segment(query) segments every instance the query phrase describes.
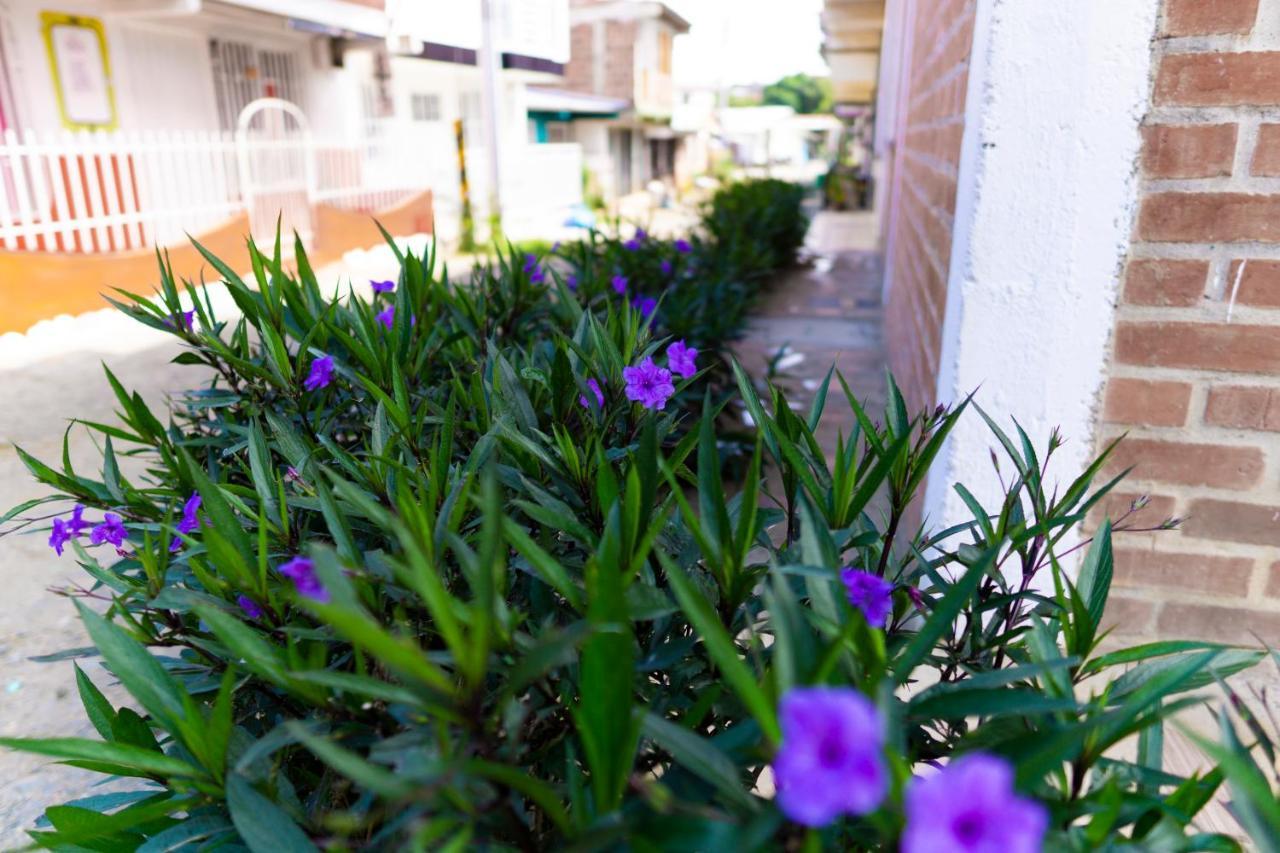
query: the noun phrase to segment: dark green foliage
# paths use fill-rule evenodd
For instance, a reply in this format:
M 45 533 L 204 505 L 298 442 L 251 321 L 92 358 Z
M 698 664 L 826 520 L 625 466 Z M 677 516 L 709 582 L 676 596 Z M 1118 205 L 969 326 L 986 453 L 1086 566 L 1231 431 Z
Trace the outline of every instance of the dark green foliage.
M 1075 585 L 1058 564 L 1087 512 L 1113 484 L 1093 482 L 1103 459 L 1058 491 L 1039 481 L 1046 451 L 992 428 L 1014 473 L 1003 502 L 989 512 L 957 485 L 975 516 L 953 531 L 905 530 L 905 517 L 945 436 L 969 407 L 911 418 L 895 389 L 877 425 L 850 389 L 823 386 L 810 413 L 794 413 L 780 389 L 756 386 L 722 351 L 769 274 L 791 261 L 803 231 L 796 189 L 768 181 L 734 186 L 716 198 L 688 252 L 652 238 L 629 246 L 596 234 L 548 264 L 545 284 L 515 252 L 457 284 L 437 269 L 433 256 L 407 256 L 393 296 L 324 298 L 298 246 L 295 272 L 255 252 L 253 288 L 220 265 L 242 317 L 219 320 L 197 289 L 194 329 L 168 324 L 180 311 L 178 286 L 166 276 L 157 299 L 131 298 L 121 309 L 180 338 L 204 383 L 178 398 L 164 421 L 112 377 L 123 427 L 89 426 L 105 436 L 102 472 L 59 471 L 24 455 L 32 474 L 64 498 L 123 515 L 131 531 L 126 557 L 70 545 L 110 608 L 80 612 L 106 667 L 132 694 L 137 711 L 113 708 L 83 672 L 76 685 L 100 740 L 4 740 L 4 744 L 139 782 L 136 792 L 51 807 L 35 842 L 60 849 L 170 849 L 182 845 L 270 850 L 361 849 L 687 850 L 893 847 L 902 824 L 902 783 L 918 764 L 979 748 L 1013 761 L 1021 789 L 1047 805 L 1060 849 L 1171 839 L 1182 850 L 1190 821 L 1224 776 L 1181 779 L 1160 772 L 1156 732 L 1200 688 L 1257 660 L 1255 652 L 1192 643 L 1100 653 L 1100 619 L 1110 583 L 1110 527 L 1094 539 Z M 895 786 L 880 812 L 810 832 L 786 821 L 759 785 L 780 738 L 777 701 L 791 686 L 847 683 L 876 700 L 887 721 Z M 660 413 L 627 401 L 622 369 L 663 353 L 671 336 L 700 347 L 699 368 Z M 870 568 L 896 584 L 887 630 L 871 629 L 845 598 L 837 574 L 846 564 Z M 724 408 L 757 424 L 739 476 L 725 481 Z M 826 456 L 814 433 L 828 404 L 852 408 L 859 427 Z M 328 598 L 306 597 L 278 569 L 297 554 L 310 557 Z M 661 302 L 650 322 L 611 289 L 613 275 Z M 328 387 L 306 391 L 303 380 L 322 353 L 334 357 L 337 377 Z M 182 504 L 200 494 L 202 526 L 179 534 Z M 1136 734 L 1146 746 L 1135 762 L 1113 757 L 1113 746 Z M 142 458 L 147 474 L 136 482 L 122 475 L 116 453 Z M 606 403 L 594 406 L 587 380 L 599 380 Z M 781 491 L 767 494 L 764 469 L 775 469 Z M 376 317 L 393 304 L 390 329 Z
M 762 95 L 762 103 L 768 105 L 772 104 L 790 106 L 798 113 L 827 113 L 832 110 L 833 100 L 831 80 L 827 77 L 815 77 L 801 73 L 796 73 L 784 77 L 775 82 L 764 87 Z

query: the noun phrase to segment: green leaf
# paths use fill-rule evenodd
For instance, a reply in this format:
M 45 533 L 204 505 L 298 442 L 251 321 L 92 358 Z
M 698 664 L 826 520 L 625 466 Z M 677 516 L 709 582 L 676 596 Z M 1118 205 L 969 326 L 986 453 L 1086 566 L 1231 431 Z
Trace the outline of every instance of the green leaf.
M 106 698 L 81 669 L 76 663 L 74 667 L 78 691 L 88 717 L 95 729 L 106 740 L 112 740 L 112 723 L 115 718 L 115 710 Z
M 639 725 L 633 701 L 632 676 L 635 663 L 635 647 L 625 601 L 621 565 L 612 556 L 603 554 L 590 560 L 587 569 L 588 618 L 594 630 L 582 650 L 580 698 L 574 709 L 574 717 L 592 774 L 597 808 L 601 814 L 614 811 L 621 805 L 627 782 L 631 774 L 639 735 Z M 618 528 L 619 511 L 617 503 L 610 514 L 609 527 Z M 604 542 L 612 541 L 614 537 L 606 535 Z
M 892 669 L 899 685 L 907 682 L 914 670 L 933 648 L 940 638 L 950 630 L 954 630 L 956 617 L 972 597 L 981 579 L 993 566 L 998 553 L 998 547 L 984 552 L 947 591 L 936 605 L 923 626 L 911 639 L 894 661 Z
M 287 812 L 252 786 L 244 777 L 237 773 L 228 776 L 226 787 L 227 806 L 233 823 L 242 840 L 252 853 L 310 853 L 318 849 Z
M 123 775 L 149 777 L 201 778 L 204 772 L 177 758 L 129 744 L 102 742 L 73 738 L 50 738 L 44 739 L 0 738 L 0 745 L 21 751 L 50 756 L 78 766 L 95 765 L 108 765 L 115 769 L 108 771 Z
M 673 591 L 685 615 L 690 621 L 725 680 L 754 717 L 767 737 L 775 743 L 780 742 L 781 734 L 774 705 L 740 655 L 736 646 L 703 594 L 698 590 L 685 572 L 660 551 L 656 553 L 662 563 Z
M 1107 519 L 1097 534 L 1086 555 L 1078 577 L 1077 587 L 1080 595 L 1086 600 L 1093 628 L 1095 632 L 1101 622 L 1111 586 L 1114 561 L 1111 538 L 1111 522 Z
M 753 811 L 759 808 L 760 802 L 747 791 L 742 775 L 732 759 L 710 741 L 684 727 L 668 721 L 650 712 L 643 717 L 643 733 L 672 756 L 676 763 L 710 784 L 722 795 L 725 801 L 738 807 Z
M 340 746 L 331 739 L 312 733 L 305 726 L 289 723 L 289 729 L 295 737 L 318 757 L 348 780 L 380 796 L 395 799 L 403 798 L 413 792 L 417 786 L 415 782 L 398 776 L 392 771 L 373 764 L 353 751 Z
M 199 724 L 189 718 L 191 703 L 162 665 L 139 643 L 122 630 L 77 600 L 76 605 L 87 631 L 113 673 L 140 704 L 169 731 L 176 733 L 187 731 Z

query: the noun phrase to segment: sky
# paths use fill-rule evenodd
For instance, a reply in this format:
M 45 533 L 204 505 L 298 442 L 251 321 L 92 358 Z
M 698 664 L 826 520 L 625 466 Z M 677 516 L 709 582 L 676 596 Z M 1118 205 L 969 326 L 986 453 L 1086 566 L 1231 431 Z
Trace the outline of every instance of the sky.
M 674 71 L 679 85 L 706 85 L 715 86 L 772 82 L 787 74 L 801 72 L 821 76 L 829 73 L 819 51 L 822 39 L 819 16 L 824 0 L 666 0 L 666 4 L 692 24 L 690 32 L 676 40 L 673 58 Z

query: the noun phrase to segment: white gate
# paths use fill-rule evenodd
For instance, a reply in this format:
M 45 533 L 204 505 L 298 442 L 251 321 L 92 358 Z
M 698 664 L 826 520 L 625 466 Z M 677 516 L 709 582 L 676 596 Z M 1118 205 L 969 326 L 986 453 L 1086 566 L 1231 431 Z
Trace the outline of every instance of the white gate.
M 296 104 L 277 98 L 263 98 L 251 102 L 241 111 L 237 123 L 236 140 L 243 201 L 248 212 L 252 237 L 261 245 L 270 245 L 275 238 L 277 222 L 282 230 L 284 245 L 291 246 L 294 231 L 309 246 L 314 233 L 313 204 L 316 194 L 315 148 L 306 116 Z

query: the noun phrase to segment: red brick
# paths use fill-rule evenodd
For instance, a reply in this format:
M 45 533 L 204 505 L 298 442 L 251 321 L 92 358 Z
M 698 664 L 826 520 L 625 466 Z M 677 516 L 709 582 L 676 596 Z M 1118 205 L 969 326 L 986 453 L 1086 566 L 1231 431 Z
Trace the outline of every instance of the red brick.
M 1197 499 L 1192 502 L 1185 522 L 1182 526 L 1184 535 L 1198 538 L 1268 546 L 1280 546 L 1280 507 L 1212 499 Z
M 1280 597 L 1280 561 L 1271 564 L 1267 579 L 1266 595 L 1272 597 Z
M 1235 386 L 1219 386 L 1210 389 L 1204 421 L 1211 425 L 1239 429 L 1280 432 L 1280 389 L 1261 387 Z
M 1259 0 L 1167 0 L 1162 34 L 1171 37 L 1216 34 L 1247 34 L 1252 30 L 1257 19 Z
M 1127 266 L 1124 291 L 1125 301 L 1135 305 L 1188 307 L 1196 304 L 1203 298 L 1209 267 L 1208 261 L 1193 261 L 1144 259 L 1131 261 Z
M 1110 492 L 1100 503 L 1098 513 L 1099 519 L 1104 518 L 1109 519 L 1114 523 L 1125 517 L 1126 526 L 1134 524 L 1145 527 L 1154 526 L 1173 516 L 1175 511 L 1176 501 L 1173 497 L 1161 495 L 1144 496 L 1134 492 Z M 1130 512 L 1135 503 L 1145 497 L 1147 501 L 1146 505 L 1136 511 Z M 1095 523 L 1093 529 L 1100 525 Z
M 1256 176 L 1271 177 L 1280 177 L 1280 124 L 1264 124 L 1259 127 L 1259 131 L 1251 167 L 1251 173 Z
M 1237 193 L 1170 193 L 1153 193 L 1144 199 L 1139 217 L 1138 232 L 1141 239 L 1157 242 L 1228 242 L 1241 241 L 1280 242 L 1280 196 Z
M 1226 557 L 1184 553 L 1168 553 L 1147 550 L 1117 549 L 1114 554 L 1114 582 L 1117 587 L 1162 589 L 1173 588 L 1191 591 L 1244 596 L 1247 592 L 1254 561 L 1247 557 Z
M 1104 407 L 1104 418 L 1111 423 L 1157 426 L 1180 426 L 1185 424 L 1192 386 L 1184 382 L 1160 381 L 1124 378 L 1113 378 L 1108 382 Z
M 1280 308 L 1280 262 L 1250 259 L 1245 266 L 1236 297 L 1237 304 L 1266 308 Z M 1241 262 L 1237 261 L 1232 263 L 1227 277 L 1227 293 L 1234 286 Z
M 1229 489 L 1245 489 L 1257 484 L 1264 469 L 1264 456 L 1259 448 L 1206 444 L 1198 444 L 1150 439 L 1127 438 L 1118 445 L 1107 465 L 1109 471 L 1116 474 L 1122 469 L 1132 467 L 1131 477 L 1140 480 Z
M 1115 354 L 1117 361 L 1125 364 L 1269 374 L 1280 373 L 1280 327 L 1255 325 L 1161 322 L 1120 322 L 1116 331 Z
M 1204 178 L 1229 176 L 1232 172 L 1237 136 L 1237 126 L 1233 124 L 1191 126 L 1156 125 L 1143 128 L 1144 144 L 1142 161 L 1144 170 L 1152 178 Z
M 1165 636 L 1230 643 L 1256 645 L 1259 639 L 1273 646 L 1280 642 L 1280 613 L 1231 607 L 1169 602 L 1163 607 L 1158 620 L 1158 631 Z
M 1104 630 L 1112 630 L 1117 634 L 1138 635 L 1148 635 L 1157 607 L 1147 596 L 1140 597 L 1132 597 L 1121 594 L 1113 594 L 1108 598 L 1101 625 Z
M 1280 105 L 1280 52 L 1252 52 L 1230 53 L 1208 52 L 1210 53 L 1172 54 L 1163 57 L 1158 68 L 1155 87 L 1155 102 L 1160 105 L 1205 106 Z

